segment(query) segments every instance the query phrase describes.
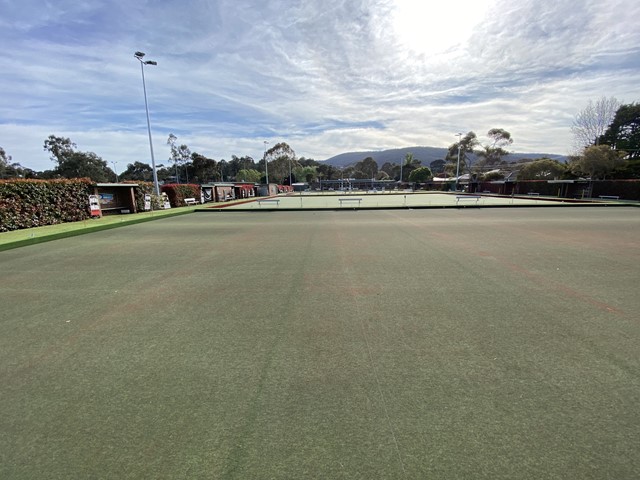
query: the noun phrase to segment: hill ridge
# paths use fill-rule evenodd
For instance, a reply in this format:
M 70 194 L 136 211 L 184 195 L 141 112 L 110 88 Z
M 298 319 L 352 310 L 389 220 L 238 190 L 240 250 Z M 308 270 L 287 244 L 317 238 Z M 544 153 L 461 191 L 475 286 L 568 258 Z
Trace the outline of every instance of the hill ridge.
M 404 158 L 407 153 L 412 153 L 416 159 L 421 161 L 423 166 L 428 166 L 432 161 L 437 160 L 444 159 L 448 149 L 443 147 L 414 146 L 412 147 L 406 147 L 382 150 L 347 152 L 333 156 L 323 161 L 333 166 L 344 167 L 352 165 L 368 157 L 372 158 L 377 162 L 379 167 L 388 162 L 399 164 Z M 503 159 L 510 162 L 515 162 L 522 159 L 535 159 L 544 157 L 554 159 L 563 162 L 567 161 L 567 155 L 543 153 L 526 153 L 512 152 Z

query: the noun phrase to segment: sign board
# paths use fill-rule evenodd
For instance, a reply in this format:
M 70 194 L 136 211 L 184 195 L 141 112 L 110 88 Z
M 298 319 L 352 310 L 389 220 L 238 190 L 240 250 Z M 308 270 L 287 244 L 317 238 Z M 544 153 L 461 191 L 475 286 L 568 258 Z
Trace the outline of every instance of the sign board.
M 100 197 L 97 195 L 89 195 L 89 202 L 90 214 L 92 217 L 95 216 L 101 216 Z
M 147 211 L 151 210 L 151 195 L 147 194 L 145 194 L 144 197 L 144 210 Z
M 170 209 L 171 207 L 168 196 L 165 192 L 162 192 L 162 200 L 163 208 L 166 209 Z

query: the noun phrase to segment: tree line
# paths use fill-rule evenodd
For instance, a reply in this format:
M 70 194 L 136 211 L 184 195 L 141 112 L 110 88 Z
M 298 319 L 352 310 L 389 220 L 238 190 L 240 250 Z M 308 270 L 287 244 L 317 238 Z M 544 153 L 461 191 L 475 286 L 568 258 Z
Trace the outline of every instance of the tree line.
M 159 164 L 156 169 L 159 181 L 167 183 L 202 183 L 222 181 L 244 181 L 254 183 L 264 183 L 268 172 L 270 182 L 283 184 L 352 178 L 422 182 L 429 180 L 435 175 L 449 177 L 465 173 L 477 180 L 503 179 L 505 170 L 518 170 L 517 178 L 521 180 L 584 177 L 593 178 L 640 178 L 640 103 L 621 104 L 614 98 L 602 98 L 595 102 L 590 101 L 586 108 L 577 114 L 572 125 L 576 153 L 571 155 L 568 164 L 546 158 L 530 161 L 506 161 L 513 141 L 511 133 L 501 128 L 493 128 L 487 132 L 488 142 L 482 144 L 473 131 L 460 135 L 458 141 L 449 146 L 445 158 L 424 165 L 409 152 L 400 163 L 386 162 L 381 166 L 371 157 L 342 168 L 302 157 L 298 158 L 293 148 L 283 141 L 266 150 L 263 158 L 257 161 L 249 156 L 238 157 L 233 154 L 230 160 L 215 160 L 192 150 L 185 144 L 180 144 L 174 134 L 169 135 L 166 143 L 170 152 L 167 165 Z M 109 163 L 93 152 L 82 152 L 70 138 L 50 135 L 42 146 L 56 166 L 50 170 L 36 172 L 17 163 L 0 146 L 0 178 L 89 178 L 96 182 L 128 181 L 153 181 L 153 170 L 149 164 L 134 160 L 121 173 L 109 167 Z

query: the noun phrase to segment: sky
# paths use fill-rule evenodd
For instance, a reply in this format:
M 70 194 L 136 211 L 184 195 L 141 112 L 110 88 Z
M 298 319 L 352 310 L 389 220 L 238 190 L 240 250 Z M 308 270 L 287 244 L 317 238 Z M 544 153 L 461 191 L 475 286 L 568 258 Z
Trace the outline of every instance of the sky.
M 72 139 L 80 151 L 95 152 L 119 172 L 135 161 L 151 163 L 140 62 L 132 54 L 141 51 L 158 66 L 146 65 L 144 71 L 156 165 L 169 163 L 168 135 L 172 133 L 193 151 L 217 160 L 246 156 L 261 159 L 266 145 L 287 142 L 300 157 L 324 160 L 340 153 L 420 146 L 447 147 L 457 140 L 456 133 L 474 131 L 483 143 L 490 128 L 504 128 L 513 135 L 513 152 L 567 154 L 573 152 L 572 120 L 590 101 L 613 96 L 623 103 L 640 102 L 640 3 L 636 0 L 460 0 L 453 2 L 426 0 L 65 0 L 0 0 L 0 146 L 19 164 L 39 171 L 56 167 L 42 145 L 49 134 Z

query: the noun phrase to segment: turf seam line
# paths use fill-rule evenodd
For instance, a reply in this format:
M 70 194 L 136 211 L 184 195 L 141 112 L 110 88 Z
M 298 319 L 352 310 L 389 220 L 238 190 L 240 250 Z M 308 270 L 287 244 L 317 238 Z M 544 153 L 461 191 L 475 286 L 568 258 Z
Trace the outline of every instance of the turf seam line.
M 362 317 L 360 315 L 360 324 L 363 336 L 364 337 L 370 362 L 374 373 L 374 376 L 379 394 L 382 400 L 382 404 L 385 415 L 394 443 L 398 459 L 404 475 L 406 476 L 406 470 L 403 462 L 394 428 L 389 416 L 386 399 L 382 390 L 376 366 L 374 362 L 370 345 Z M 360 310 L 357 299 L 356 300 L 357 310 Z
M 369 359 L 374 375 L 378 392 L 382 401 L 382 404 L 386 420 L 392 436 L 397 456 L 404 476 L 406 477 L 406 471 L 393 425 L 388 412 L 387 403 L 380 382 L 375 362 L 374 361 L 372 352 L 361 313 L 360 303 L 357 295 L 354 295 L 354 302 L 357 314 L 360 320 L 360 326 L 367 350 Z M 344 271 L 349 277 L 349 283 L 353 284 L 352 278 L 348 271 Z

